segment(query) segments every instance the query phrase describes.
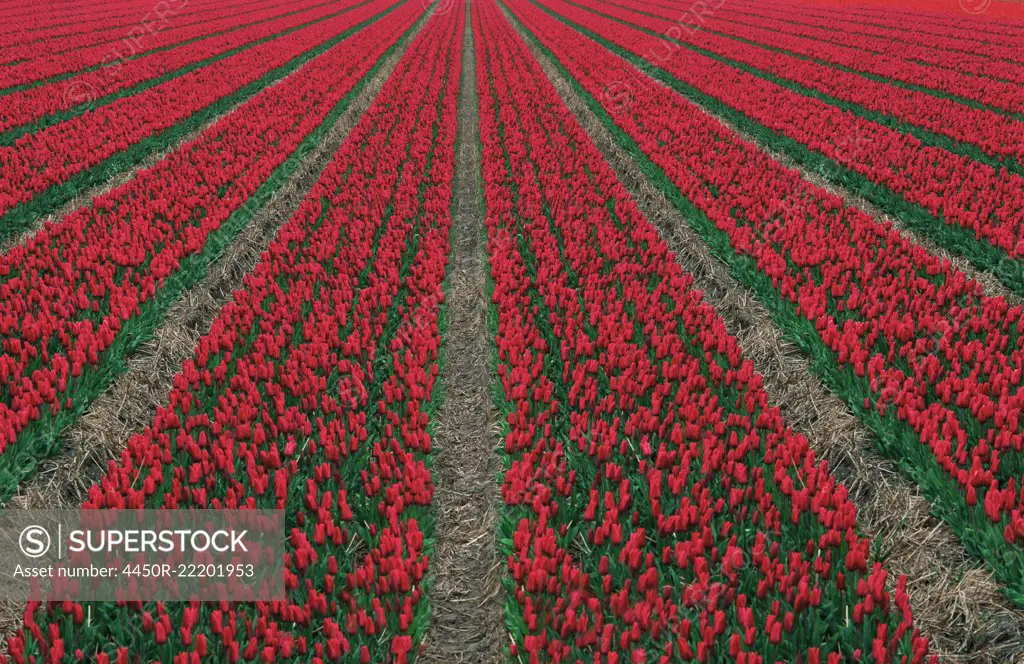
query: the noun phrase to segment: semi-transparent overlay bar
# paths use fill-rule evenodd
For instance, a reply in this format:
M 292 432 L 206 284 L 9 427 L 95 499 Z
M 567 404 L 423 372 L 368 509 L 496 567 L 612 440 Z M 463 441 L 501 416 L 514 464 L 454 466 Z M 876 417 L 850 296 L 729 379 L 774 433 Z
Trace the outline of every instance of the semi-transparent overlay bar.
M 0 509 L 0 600 L 80 601 L 153 600 L 176 601 L 270 601 L 284 598 L 285 517 L 282 510 L 42 510 Z

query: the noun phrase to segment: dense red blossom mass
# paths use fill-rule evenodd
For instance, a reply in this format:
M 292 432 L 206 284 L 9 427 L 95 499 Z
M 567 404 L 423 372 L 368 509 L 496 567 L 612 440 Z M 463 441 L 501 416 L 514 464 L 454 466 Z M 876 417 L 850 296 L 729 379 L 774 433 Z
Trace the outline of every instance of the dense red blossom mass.
M 927 0 L 897 6 L 823 0 L 232 0 L 60 0 L 41 11 L 10 1 L 0 7 L 0 500 L 30 488 L 43 459 L 68 451 L 67 431 L 127 371 L 127 362 L 210 271 L 235 260 L 226 251 L 258 216 L 286 208 L 259 258 L 166 377 L 161 404 L 118 448 L 86 493 L 83 509 L 283 509 L 284 598 L 265 602 L 27 602 L 0 663 L 196 664 L 204 662 L 408 663 L 467 655 L 432 632 L 454 564 L 444 568 L 444 474 L 434 466 L 438 440 L 462 453 L 438 409 L 445 395 L 447 311 L 453 277 L 452 240 L 477 222 L 481 296 L 474 305 L 491 394 L 495 505 L 496 525 L 487 531 L 496 560 L 479 560 L 502 625 L 487 645 L 517 663 L 931 664 L 947 653 L 918 628 L 908 583 L 858 518 L 858 506 L 793 418 L 775 406 L 761 373 L 634 198 L 639 186 L 659 192 L 744 290 L 757 297 L 829 391 L 840 398 L 952 530 L 1001 585 L 1004 617 L 1024 606 L 1024 82 L 1024 11 L 988 0 L 958 0 L 955 12 Z M 580 119 L 599 123 L 647 180 L 623 183 Z M 955 656 L 1010 649 L 998 636 L 971 634 Z M 482 218 L 468 220 L 461 183 L 478 180 Z
M 91 491 L 85 508 L 264 508 L 288 510 L 286 601 L 230 606 L 168 604 L 104 606 L 107 642 L 100 642 L 100 661 L 193 661 L 199 659 L 309 661 L 406 661 L 414 636 L 422 631 L 421 583 L 428 568 L 423 527 L 433 488 L 424 459 L 431 449 L 427 426 L 440 342 L 438 319 L 448 246 L 460 53 L 451 46 L 462 33 L 459 13 L 430 18 L 386 86 L 230 304 L 225 307 L 178 376 L 166 407 L 159 410 L 151 427 L 131 440 L 121 459 Z M 366 32 L 326 53 L 295 82 L 308 87 L 278 86 L 284 118 L 292 118 L 306 103 L 324 114 L 389 44 Z M 81 607 L 70 603 L 47 610 L 30 604 L 23 631 L 9 641 L 12 661 L 59 660 L 71 633 L 60 636 L 61 615 L 81 615 Z M 392 44 L 423 11 L 408 4 L 389 20 Z M 126 644 L 121 622 L 140 624 L 146 643 Z M 325 75 L 344 76 L 337 86 L 325 85 Z M 336 94 L 334 103 L 314 93 Z M 266 112 L 248 117 L 271 120 Z
M 80 33 L 80 38 L 51 39 L 24 45 L 22 52 L 15 48 L 5 49 L 0 56 L 4 61 L 16 61 L 39 49 L 60 48 L 53 56 L 55 62 L 37 75 L 40 85 L 20 90 L 7 97 L 0 120 L 0 132 L 5 132 L 48 116 L 72 109 L 141 84 L 150 85 L 158 78 L 184 68 L 194 67 L 211 58 L 229 56 L 235 49 L 256 47 L 258 42 L 350 10 L 353 5 L 325 3 L 319 0 L 307 0 L 299 4 L 273 5 L 254 4 L 245 14 L 239 14 L 239 7 L 231 6 L 204 20 L 178 29 L 170 27 L 140 41 L 146 50 L 136 46 L 124 47 L 118 28 Z M 63 73 L 78 72 L 71 79 L 43 82 L 47 78 Z M 46 61 L 37 58 L 31 61 L 37 69 Z M 55 64 L 58 56 L 68 62 L 63 66 Z M 88 47 L 91 41 L 99 41 L 96 46 Z
M 928 643 L 914 634 L 905 591 L 889 596 L 880 565 L 869 566 L 870 542 L 855 534 L 855 509 L 802 437 L 788 430 L 760 387 L 761 381 L 711 307 L 703 303 L 653 228 L 640 213 L 498 11 L 490 1 L 473 12 L 482 49 L 478 68 L 491 268 L 498 315 L 498 364 L 507 410 L 505 501 L 510 507 L 505 527 L 512 535 L 508 569 L 517 586 L 513 639 L 528 661 L 677 661 L 728 651 L 731 661 L 841 661 L 859 647 L 873 652 L 878 661 L 923 660 Z M 819 615 L 852 613 L 855 627 L 822 624 Z M 822 646 L 836 637 L 841 647 Z
M 921 474 L 916 478 L 958 505 L 954 525 L 990 559 L 1018 595 L 1021 591 L 1024 483 L 1018 458 L 1024 443 L 1020 428 L 1022 393 L 1022 307 L 983 293 L 981 285 L 882 223 L 805 180 L 738 137 L 688 101 L 652 80 L 633 75 L 624 59 L 602 48 L 527 0 L 509 3 L 530 31 L 549 48 L 585 90 L 601 101 L 611 120 L 692 203 L 695 213 L 706 219 L 705 235 L 742 259 L 743 278 L 801 328 L 801 338 L 816 345 L 812 351 L 837 366 L 838 390 L 868 418 L 880 417 L 892 453 L 909 456 Z M 633 104 L 616 103 L 604 92 L 618 79 L 632 82 Z
M 17 444 L 31 452 L 32 426 L 42 418 L 75 405 L 71 395 L 95 371 L 103 368 L 105 356 L 164 289 L 203 255 L 207 242 L 244 209 L 247 200 L 363 78 L 381 54 L 405 31 L 416 17 L 416 8 L 406 7 L 390 18 L 386 35 L 362 33 L 332 49 L 287 80 L 258 94 L 236 113 L 226 116 L 174 153 L 129 181 L 34 235 L 28 242 L 0 257 L 0 330 L 4 348 L 0 360 L 0 446 Z

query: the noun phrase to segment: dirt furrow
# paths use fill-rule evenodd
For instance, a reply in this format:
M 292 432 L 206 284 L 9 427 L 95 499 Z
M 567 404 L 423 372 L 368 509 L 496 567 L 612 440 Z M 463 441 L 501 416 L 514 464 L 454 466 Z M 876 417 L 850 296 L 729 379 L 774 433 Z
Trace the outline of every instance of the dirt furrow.
M 435 485 L 435 549 L 431 561 L 431 621 L 418 662 L 433 664 L 491 663 L 501 661 L 503 638 L 502 563 L 496 544 L 500 502 L 499 417 L 491 399 L 489 362 L 491 342 L 487 324 L 488 301 L 486 295 L 487 271 L 475 63 L 475 53 L 467 0 L 467 18 L 464 38 L 451 254 L 445 290 L 447 317 L 441 375 L 444 398 L 434 422 L 434 457 L 431 469 Z

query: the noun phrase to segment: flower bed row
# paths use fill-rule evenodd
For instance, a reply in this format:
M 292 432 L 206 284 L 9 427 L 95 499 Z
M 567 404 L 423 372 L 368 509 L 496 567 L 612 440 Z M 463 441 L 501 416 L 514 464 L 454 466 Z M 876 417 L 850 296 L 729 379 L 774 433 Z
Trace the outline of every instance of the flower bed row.
M 56 53 L 36 53 L 31 57 L 0 67 L 0 91 L 6 93 L 23 88 L 38 85 L 53 79 L 66 78 L 76 72 L 98 69 L 111 66 L 124 59 L 135 57 L 142 53 L 164 50 L 187 41 L 193 41 L 217 32 L 228 30 L 238 25 L 238 19 L 229 14 L 214 24 L 202 23 L 194 25 L 174 25 L 175 17 L 183 24 L 182 15 L 171 16 L 168 11 L 166 27 L 150 15 L 147 24 L 134 26 L 136 31 L 132 33 L 132 26 L 126 27 L 121 35 L 113 37 L 112 41 Z M 169 3 L 170 11 L 179 11 L 185 14 L 192 5 L 178 0 Z M 140 23 L 147 15 L 144 11 L 134 17 Z M 59 42 L 62 37 L 50 37 Z M 146 26 L 154 28 L 151 33 Z
M 389 52 L 422 14 L 420 3 L 406 3 L 380 21 L 378 30 L 364 30 L 325 52 L 291 77 L 261 93 L 148 170 L 49 227 L 0 258 L 0 448 L 0 499 L 10 496 L 17 484 L 55 444 L 61 428 L 75 419 L 121 368 L 125 354 L 144 340 L 179 293 L 200 278 L 206 266 L 248 222 L 261 205 L 317 143 Z
M 915 64 L 949 72 L 1020 84 L 1024 82 L 1024 65 L 1017 61 L 1021 58 L 1020 49 L 1006 48 L 1005 55 L 1011 56 L 1011 60 L 994 59 L 969 52 L 950 51 L 942 40 L 931 38 L 931 43 L 921 44 L 908 43 L 905 38 L 894 35 L 882 39 L 844 32 L 834 24 L 796 25 L 784 19 L 760 13 L 741 14 L 733 9 L 709 21 L 708 25 L 732 35 L 741 36 L 761 43 L 770 33 L 776 47 L 808 54 L 819 48 L 830 54 L 833 47 L 843 54 L 860 54 L 861 58 L 870 61 Z
M 732 269 L 737 279 L 751 287 L 771 310 L 781 328 L 811 357 L 813 367 L 867 424 L 879 432 L 877 441 L 920 485 L 936 510 L 961 536 L 966 547 L 989 563 L 1015 601 L 1024 605 L 1024 517 L 1021 512 L 1024 465 L 1021 424 L 1024 401 L 1024 318 L 1021 307 L 984 295 L 980 285 L 868 215 L 811 184 L 738 137 L 681 96 L 645 77 L 632 77 L 633 104 L 617 104 L 602 95 L 609 83 L 631 77 L 629 63 L 569 28 L 528 0 L 511 0 L 506 4 L 570 77 L 591 107 L 640 161 L 649 177 L 686 213 L 686 219 Z
M 873 53 L 863 50 L 785 34 L 776 30 L 784 30 L 776 24 L 773 28 L 763 28 L 758 26 L 771 25 L 773 21 L 763 20 L 754 26 L 728 22 L 721 17 L 730 15 L 725 10 L 707 18 L 704 27 L 721 26 L 727 33 L 768 47 L 780 49 L 792 55 L 808 58 L 825 65 L 842 68 L 910 86 L 916 86 L 960 99 L 966 99 L 1002 113 L 1024 114 L 1024 89 L 1020 84 L 1024 79 L 1024 70 L 1020 65 L 998 62 L 988 68 L 997 68 L 1006 79 L 984 77 L 952 68 L 920 63 L 913 59 Z
M 702 28 L 719 30 L 732 36 L 832 67 L 839 68 L 896 85 L 923 90 L 936 96 L 943 96 L 1005 114 L 1015 114 L 1019 119 L 1024 112 L 1024 89 L 1020 84 L 1024 74 L 1008 72 L 1009 80 L 984 77 L 950 68 L 943 68 L 887 55 L 875 54 L 863 50 L 781 34 L 775 31 L 728 22 L 712 13 L 700 24 Z M 1021 65 L 1000 64 L 1020 69 Z M 729 12 L 721 11 L 716 14 L 727 16 Z M 664 12 L 671 18 L 673 12 Z
M 946 25 L 934 21 L 935 15 L 924 11 L 918 11 L 909 20 L 897 18 L 891 21 L 886 17 L 870 18 L 838 6 L 803 5 L 799 14 L 794 13 L 793 6 L 774 5 L 770 8 L 740 0 L 731 7 L 753 15 L 766 15 L 784 19 L 795 24 L 818 25 L 828 22 L 836 26 L 839 31 L 882 39 L 890 39 L 898 43 L 929 45 L 940 43 L 944 49 L 988 57 L 992 59 L 1018 62 L 1022 60 L 1021 53 L 1014 48 L 1024 34 L 1022 27 L 1015 29 L 995 19 L 990 20 L 983 16 L 976 16 L 968 22 L 959 21 L 954 24 Z
M 113 174 L 128 169 L 153 153 L 171 144 L 208 121 L 290 73 L 349 34 L 409 0 L 374 0 L 369 3 L 351 0 L 354 4 L 349 10 L 235 54 L 177 78 L 173 78 L 133 96 L 128 96 L 19 139 L 12 146 L 0 146 L 0 239 L 21 231 L 25 226 L 62 205 L 87 187 L 103 183 Z
M 942 147 L 997 168 L 1004 167 L 1024 175 L 1024 121 L 984 109 L 963 105 L 953 100 L 898 86 L 756 45 L 714 32 L 710 25 L 692 33 L 678 30 L 668 33 L 678 18 L 666 9 L 659 18 L 596 0 L 573 0 L 573 4 L 592 10 L 640 29 L 647 33 L 742 69 L 751 74 L 789 88 L 802 95 L 813 96 L 829 104 L 904 133 L 910 133 L 930 147 Z M 672 44 L 663 44 L 648 58 L 657 61 L 672 54 Z
M 976 14 L 965 22 L 963 8 L 958 6 L 942 6 L 932 3 L 928 0 L 913 0 L 889 12 L 887 8 L 879 7 L 868 7 L 852 8 L 834 0 L 828 0 L 820 4 L 826 9 L 832 12 L 841 7 L 861 20 L 884 25 L 896 24 L 908 28 L 918 23 L 927 29 L 935 30 L 967 32 L 983 28 L 977 35 L 995 36 L 1009 38 L 1013 35 L 1024 35 L 1024 14 L 1010 3 L 1004 4 L 989 5 L 979 21 Z
M 299 7 L 295 0 L 277 0 L 272 4 L 255 3 L 251 0 L 237 0 L 205 6 L 185 0 L 174 5 L 170 3 L 157 14 L 140 11 L 137 15 L 129 14 L 91 21 L 85 20 L 51 29 L 37 30 L 20 37 L 7 35 L 0 49 L 0 65 L 35 59 L 103 44 L 110 45 L 127 38 L 137 40 L 143 44 L 148 41 L 145 37 L 161 35 L 168 32 L 184 34 L 177 40 L 200 38 L 238 26 L 238 21 L 274 8 L 279 13 L 287 13 L 289 4 Z M 162 42 L 160 47 L 178 40 Z M 140 34 L 134 30 L 140 27 L 144 31 Z
M 0 35 L 12 39 L 11 43 L 19 43 L 24 39 L 32 39 L 34 35 L 42 34 L 46 37 L 60 36 L 65 31 L 73 30 L 75 26 L 96 27 L 108 24 L 121 18 L 127 26 L 130 22 L 132 17 L 136 18 L 153 8 L 142 0 L 129 0 L 120 2 L 100 3 L 50 3 L 46 11 L 39 11 L 39 5 L 27 6 L 11 4 L 0 9 L 0 16 L 5 20 L 0 26 Z M 208 4 L 212 4 L 213 0 L 189 0 L 188 5 L 201 8 Z
M 502 547 L 508 558 L 507 615 L 514 659 L 525 662 L 632 662 L 719 661 L 756 662 L 923 661 L 929 646 L 915 631 L 902 580 L 890 595 L 884 570 L 870 558 L 868 540 L 857 536 L 855 508 L 827 469 L 769 405 L 758 376 L 712 308 L 702 301 L 654 228 L 644 218 L 492 1 L 473 2 L 488 243 L 500 408 L 505 412 Z
M 284 227 L 178 375 L 167 405 L 159 410 L 151 427 L 131 440 L 121 459 L 91 491 L 86 508 L 269 508 L 287 511 L 286 598 L 269 603 L 92 603 L 90 624 L 74 619 L 83 609 L 74 603 L 27 606 L 24 627 L 7 642 L 10 662 L 59 661 L 66 653 L 97 662 L 305 661 L 312 662 L 407 662 L 426 624 L 422 581 L 429 565 L 431 480 L 429 471 L 431 398 L 438 371 L 439 325 L 451 219 L 462 12 L 438 12 L 426 25 L 372 105 L 290 221 Z
M 133 94 L 233 54 L 284 34 L 314 21 L 338 14 L 345 7 L 334 4 L 325 5 L 321 0 L 304 0 L 298 5 L 289 6 L 286 14 L 279 8 L 263 10 L 251 16 L 233 16 L 231 28 L 214 35 L 198 37 L 185 43 L 106 67 L 91 69 L 78 75 L 17 91 L 3 97 L 3 106 L 0 110 L 0 144 L 9 145 L 22 134 L 36 131 L 120 97 Z
M 917 36 L 923 39 L 938 37 L 946 44 L 969 51 L 981 44 L 1013 47 L 1024 33 L 1024 26 L 1019 9 L 1015 10 L 1011 4 L 983 5 L 967 5 L 966 9 L 983 9 L 974 15 L 965 14 L 965 8 L 958 5 L 939 6 L 927 0 L 903 4 L 899 7 L 874 8 L 863 6 L 854 6 L 831 0 L 815 0 L 811 2 L 785 0 L 771 4 L 773 12 L 789 14 L 795 22 L 814 21 L 830 21 L 840 27 L 881 36 L 894 36 L 906 38 Z M 737 0 L 728 6 L 750 11 L 762 12 L 766 8 L 752 0 Z M 661 0 L 640 0 L 640 4 L 672 5 Z
M 1024 295 L 1024 187 L 1024 177 L 988 166 L 943 149 L 925 146 L 917 138 L 875 123 L 702 55 L 677 51 L 654 67 L 646 60 L 662 42 L 639 30 L 583 10 L 562 0 L 544 0 L 541 7 L 634 62 L 637 66 L 771 146 L 861 194 L 891 214 L 898 216 L 955 254 L 962 255 L 981 268 L 994 270 L 1007 286 Z

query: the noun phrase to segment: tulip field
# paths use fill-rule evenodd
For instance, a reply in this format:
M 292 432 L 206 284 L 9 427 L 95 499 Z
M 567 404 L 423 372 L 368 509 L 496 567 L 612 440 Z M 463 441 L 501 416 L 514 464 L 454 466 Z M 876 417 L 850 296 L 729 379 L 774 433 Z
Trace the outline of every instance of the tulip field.
M 1024 5 L 990 0 L 859 0 L 153 0 L 0 0 L 0 506 L 9 511 L 62 506 L 91 510 L 282 510 L 283 595 L 263 601 L 25 601 L 0 597 L 0 662 L 11 664 L 265 662 L 607 664 L 1024 662 Z M 811 425 L 779 387 L 798 381 L 843 414 Z M 121 396 L 144 382 L 157 402 L 126 409 Z M 903 487 L 907 505 L 880 507 L 889 485 Z M 758 327 L 782 340 L 766 347 L 749 341 Z M 793 356 L 802 363 L 787 377 L 773 361 Z M 194 337 L 165 343 L 186 319 Z M 472 520 L 470 536 L 455 535 L 451 521 Z M 96 422 L 118 425 L 94 445 Z M 88 490 L 60 485 L 70 475 Z

